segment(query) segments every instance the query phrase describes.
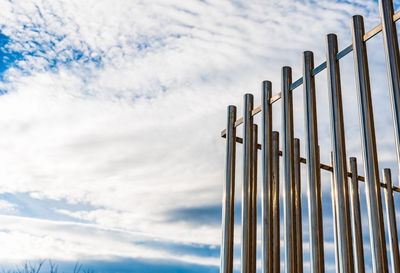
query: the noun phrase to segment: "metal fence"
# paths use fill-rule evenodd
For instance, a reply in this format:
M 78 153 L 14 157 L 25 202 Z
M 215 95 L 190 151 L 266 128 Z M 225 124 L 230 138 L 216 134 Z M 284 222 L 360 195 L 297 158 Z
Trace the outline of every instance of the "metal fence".
M 303 52 L 303 76 L 292 83 L 292 69 L 286 66 L 282 68 L 281 92 L 272 97 L 272 85 L 269 80 L 262 83 L 262 104 L 254 109 L 253 94 L 245 94 L 244 101 L 243 117 L 237 119 L 235 106 L 228 106 L 227 127 L 220 134 L 226 138 L 226 172 L 224 185 L 222 226 L 223 232 L 220 273 L 233 273 L 235 171 L 236 143 L 243 143 L 242 217 L 241 268 L 242 273 L 256 273 L 257 232 L 257 154 L 260 149 L 262 154 L 261 203 L 261 271 L 265 273 L 281 271 L 280 254 L 280 205 L 279 190 L 280 184 L 279 157 L 282 156 L 283 179 L 283 209 L 284 224 L 282 228 L 284 235 L 284 273 L 303 273 L 303 257 L 300 170 L 300 163 L 306 164 L 307 174 L 310 268 L 310 272 L 323 273 L 325 269 L 321 190 L 321 169 L 332 172 L 332 198 L 336 268 L 336 272 L 347 273 L 354 272 L 365 273 L 359 191 L 358 182 L 365 181 L 365 189 L 371 249 L 371 262 L 374 273 L 387 273 L 389 269 L 385 232 L 388 231 L 391 269 L 395 273 L 400 273 L 400 263 L 393 192 L 400 192 L 400 188 L 392 185 L 390 169 L 383 169 L 383 182 L 380 182 L 366 46 L 366 42 L 380 32 L 382 33 L 385 51 L 393 118 L 398 165 L 400 170 L 400 61 L 398 41 L 395 22 L 400 19 L 400 12 L 394 13 L 392 0 L 379 0 L 381 23 L 365 34 L 363 17 L 358 15 L 352 17 L 352 44 L 338 53 L 337 38 L 334 33 L 326 36 L 326 61 L 314 68 L 313 53 L 309 51 Z M 339 60 L 353 51 L 364 171 L 365 177 L 358 175 L 356 158 L 350 158 L 348 165 L 346 154 Z M 331 157 L 331 166 L 320 163 L 320 154 L 318 141 L 315 84 L 315 75 L 326 69 L 327 72 L 332 146 Z M 300 140 L 294 138 L 293 125 L 293 110 L 292 91 L 303 84 L 305 132 L 305 158 L 300 156 Z M 272 132 L 272 106 L 280 100 L 282 110 L 282 130 L 280 139 L 279 132 Z M 387 231 L 384 225 L 381 189 L 385 192 L 387 223 Z M 262 118 L 260 131 L 253 121 L 253 117 L 260 113 Z M 236 128 L 243 124 L 243 138 L 236 137 Z M 259 132 L 262 137 L 262 144 L 257 142 Z M 282 151 L 278 148 L 281 140 Z

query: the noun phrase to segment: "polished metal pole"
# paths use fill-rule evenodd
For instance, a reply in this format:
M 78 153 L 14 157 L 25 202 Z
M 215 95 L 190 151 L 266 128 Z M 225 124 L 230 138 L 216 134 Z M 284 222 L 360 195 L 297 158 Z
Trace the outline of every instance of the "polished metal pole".
M 297 265 L 296 272 L 299 273 L 303 273 L 303 260 L 302 237 L 302 219 L 301 188 L 301 177 L 300 154 L 300 140 L 297 138 L 295 138 L 294 143 L 294 174 L 295 178 L 294 197 L 295 213 L 296 235 L 296 267 Z
M 272 134 L 272 167 L 273 171 L 272 190 L 272 200 L 271 204 L 272 208 L 272 254 L 271 258 L 272 264 L 272 273 L 280 273 L 280 200 L 279 196 L 280 192 L 279 181 L 280 181 L 279 177 L 280 173 L 279 168 L 279 133 L 275 131 Z
M 310 261 L 310 273 L 324 273 L 324 259 L 323 236 L 321 184 L 318 141 L 317 117 L 316 106 L 315 83 L 314 75 L 312 77 L 312 71 L 314 68 L 314 62 L 313 53 L 309 51 L 303 52 L 303 70 L 304 104 L 306 151 L 307 173 L 308 198 L 309 218 Z
M 363 244 L 362 232 L 361 213 L 360 207 L 358 177 L 357 161 L 355 157 L 350 157 L 350 168 L 352 176 L 351 178 L 350 189 L 351 215 L 352 213 L 352 229 L 354 242 L 353 242 L 355 257 L 355 268 L 357 273 L 365 273 L 364 257 Z
M 396 214 L 393 197 L 392 184 L 391 173 L 390 169 L 384 169 L 383 172 L 384 181 L 386 185 L 385 197 L 386 203 L 386 207 L 387 219 L 389 235 L 389 241 L 391 261 L 392 273 L 400 273 L 400 261 L 399 250 L 397 230 L 396 218 Z
M 234 124 L 236 120 L 236 107 L 232 105 L 228 106 L 227 123 L 226 151 L 225 172 L 225 181 L 223 190 L 222 215 L 222 237 L 221 258 L 220 273 L 233 273 L 233 257 L 234 235 L 234 206 L 235 184 L 235 168 L 236 146 L 236 130 Z
M 258 153 L 258 126 L 255 124 L 253 124 L 253 159 L 252 166 L 253 172 L 252 170 L 253 175 L 251 181 L 251 185 L 250 189 L 251 193 L 251 254 L 250 258 L 251 260 L 250 264 L 251 272 L 256 272 L 256 266 L 257 244 L 257 175 Z
M 389 90 L 391 98 L 392 111 L 394 127 L 395 139 L 398 165 L 400 171 L 400 64 L 399 49 L 396 25 L 393 21 L 393 5 L 392 0 L 379 0 L 380 12 L 382 28 L 382 33 L 384 44 L 389 85 Z
M 332 217 L 334 237 L 335 258 L 335 263 L 336 273 L 340 273 L 340 267 L 339 254 L 338 237 L 338 233 L 337 229 L 338 223 L 337 219 L 336 194 L 335 189 L 336 189 L 335 185 L 334 172 L 332 172 L 331 177 L 331 188 L 332 208 Z M 331 152 L 331 166 L 333 166 L 333 152 Z
M 253 169 L 252 165 L 253 159 L 253 120 L 252 114 L 253 106 L 253 94 L 245 94 L 244 99 L 244 126 L 243 152 L 244 156 L 243 163 L 243 174 L 242 197 L 242 235 L 241 258 L 241 273 L 251 273 L 251 240 L 252 242 L 251 233 L 251 206 L 252 208 L 251 199 L 251 182 L 253 174 Z
M 296 233 L 294 207 L 294 149 L 293 126 L 293 109 L 292 94 L 290 90 L 290 86 L 292 81 L 292 73 L 291 68 L 286 66 L 282 68 L 282 90 L 281 94 L 282 106 L 283 152 L 284 196 L 284 218 L 285 232 L 284 236 L 285 242 L 285 273 L 296 273 L 296 251 L 295 247 L 296 241 L 295 237 Z
M 366 185 L 365 186 L 369 224 L 371 250 L 372 258 L 372 265 L 374 272 L 379 273 L 387 272 L 387 257 L 382 206 L 380 186 L 380 182 L 378 164 L 373 113 L 369 74 L 366 47 L 365 43 L 363 39 L 364 33 L 364 26 L 362 16 L 353 16 L 352 21 L 352 26 L 353 46 L 355 70 L 360 122 L 362 150 Z
M 327 65 L 329 100 L 331 119 L 332 144 L 333 150 L 333 170 L 335 182 L 336 205 L 338 242 L 340 269 L 340 273 L 350 273 L 354 272 L 354 268 L 350 218 L 349 200 L 347 184 L 347 178 L 346 155 L 344 129 L 341 89 L 339 69 L 339 65 L 336 57 L 338 52 L 337 45 L 337 38 L 335 34 L 329 34 L 326 39 L 327 47 Z
M 262 220 L 261 225 L 261 240 L 262 244 L 261 251 L 262 259 L 261 261 L 262 265 L 261 269 L 263 273 L 272 273 L 272 222 L 272 207 L 271 203 L 272 197 L 272 181 L 273 177 L 272 166 L 272 105 L 270 102 L 272 91 L 272 85 L 270 81 L 264 81 L 262 84 L 262 128 L 263 132 L 262 136 L 263 170 L 263 179 L 261 185 L 261 216 Z

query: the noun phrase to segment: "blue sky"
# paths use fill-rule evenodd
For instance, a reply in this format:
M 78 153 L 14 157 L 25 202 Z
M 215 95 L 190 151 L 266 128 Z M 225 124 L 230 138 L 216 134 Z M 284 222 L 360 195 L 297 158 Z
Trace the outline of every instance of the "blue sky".
M 0 0 L 0 201 L 0 266 L 12 269 L 23 261 L 54 260 L 66 271 L 78 262 L 99 272 L 183 272 L 218 272 L 221 234 L 220 226 L 225 141 L 218 136 L 225 125 L 226 105 L 237 104 L 240 117 L 243 93 L 255 93 L 256 106 L 260 101 L 260 84 L 265 79 L 272 80 L 274 93 L 280 90 L 280 68 L 285 65 L 292 65 L 294 81 L 301 75 L 301 54 L 305 49 L 314 51 L 316 65 L 325 59 L 325 34 L 333 32 L 338 34 L 340 49 L 351 43 L 350 20 L 353 14 L 363 14 L 367 30 L 379 24 L 379 11 L 377 1 L 362 0 L 348 1 L 259 0 L 243 1 L 113 0 L 46 0 L 12 1 Z M 380 166 L 393 168 L 394 185 L 398 184 L 391 115 L 381 34 L 368 43 Z M 361 155 L 352 58 L 350 54 L 341 61 L 341 68 L 348 156 L 357 156 L 362 175 Z M 322 162 L 329 163 L 330 139 L 326 82 L 326 73 L 317 75 L 318 121 Z M 329 173 L 323 173 L 323 196 L 326 272 L 333 272 L 334 264 Z M 304 140 L 302 94 L 301 87 L 294 92 L 295 136 Z M 237 168 L 235 270 L 239 269 L 241 172 Z M 308 221 L 305 178 L 303 168 L 303 228 L 305 269 L 308 270 Z M 370 266 L 368 220 L 363 210 L 363 231 L 367 267 Z M 274 130 L 280 130 L 280 103 L 274 109 Z M 237 165 L 241 166 L 241 149 L 239 145 Z M 365 204 L 364 189 L 361 185 L 361 201 Z M 397 195 L 396 206 L 400 206 Z

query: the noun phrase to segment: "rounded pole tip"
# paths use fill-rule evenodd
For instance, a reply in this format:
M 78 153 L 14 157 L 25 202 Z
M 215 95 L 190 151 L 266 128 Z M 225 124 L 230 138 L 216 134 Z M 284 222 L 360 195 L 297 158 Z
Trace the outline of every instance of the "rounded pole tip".
M 272 131 L 272 138 L 279 139 L 279 132 L 277 131 Z
M 356 157 L 350 157 L 350 163 L 356 163 L 357 159 Z
M 282 69 L 282 71 L 291 71 L 292 68 L 289 66 L 283 66 Z
M 328 43 L 333 43 L 331 42 L 336 43 L 337 41 L 337 35 L 334 33 L 329 33 L 328 35 L 327 33 L 326 39 Z
M 391 173 L 391 169 L 389 168 L 384 168 L 383 171 L 384 174 L 388 173 L 389 175 Z
M 304 51 L 303 54 L 304 57 L 307 58 L 313 57 L 313 52 L 311 51 Z
M 234 105 L 228 105 L 227 110 L 228 108 L 228 112 L 231 112 L 236 111 L 237 107 Z
M 246 106 L 252 108 L 253 106 L 254 99 L 253 94 L 249 93 L 246 93 L 244 96 L 245 105 L 248 105 Z
M 383 176 L 385 180 L 390 180 L 391 178 L 391 169 L 389 168 L 384 168 L 382 172 L 383 172 Z
M 265 99 L 270 99 L 272 95 L 272 85 L 271 81 L 267 80 L 264 80 L 262 86 L 262 93 L 264 94 L 262 94 Z
M 288 80 L 286 79 L 291 78 L 292 72 L 292 68 L 289 66 L 286 66 L 282 67 L 282 76 L 283 80 Z
M 388 168 L 384 168 L 383 171 L 383 177 L 384 181 L 387 185 L 391 186 L 392 183 L 391 178 L 391 170 Z
M 269 86 L 267 85 L 272 85 L 271 81 L 267 80 L 265 80 L 263 81 L 263 85 Z
M 356 15 L 352 16 L 352 26 L 354 30 L 354 28 L 358 29 L 362 29 L 362 30 L 364 29 L 364 25 L 363 18 L 361 15 Z

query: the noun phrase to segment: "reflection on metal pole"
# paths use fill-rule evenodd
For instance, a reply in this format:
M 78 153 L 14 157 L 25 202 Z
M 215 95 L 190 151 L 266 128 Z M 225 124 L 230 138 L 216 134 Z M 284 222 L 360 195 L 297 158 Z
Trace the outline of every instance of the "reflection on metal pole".
M 338 239 L 337 220 L 336 196 L 335 188 L 336 189 L 335 185 L 334 172 L 332 172 L 331 179 L 331 187 L 332 207 L 332 218 L 334 237 L 335 258 L 336 273 L 340 273 L 339 251 Z M 333 167 L 333 152 L 331 152 L 331 164 Z
M 393 20 L 393 5 L 392 0 L 379 0 L 380 12 L 382 28 L 382 34 L 384 42 L 384 46 L 386 59 L 387 71 L 389 83 L 389 90 L 391 98 L 392 111 L 396 146 L 397 158 L 398 165 L 400 171 L 400 63 L 398 39 L 397 35 L 396 26 Z
M 399 251 L 398 240 L 396 220 L 395 208 L 394 204 L 392 188 L 392 184 L 391 173 L 390 169 L 384 169 L 383 172 L 384 181 L 386 185 L 385 197 L 386 203 L 387 220 L 389 233 L 389 242 L 391 259 L 392 273 L 400 273 L 400 262 Z
M 324 260 L 323 237 L 321 190 L 320 165 L 318 151 L 318 141 L 317 118 L 316 106 L 315 81 L 312 71 L 314 68 L 313 52 L 307 51 L 303 53 L 303 73 L 304 101 L 306 152 L 307 170 L 308 199 L 309 217 L 310 258 L 310 271 L 313 273 L 324 273 Z
M 280 273 L 280 200 L 279 195 L 280 191 L 279 184 L 279 174 L 280 176 L 279 167 L 279 133 L 274 131 L 272 134 L 272 167 L 273 171 L 272 190 L 272 203 L 271 201 L 272 209 L 272 273 Z
M 231 105 L 232 106 L 228 106 L 227 125 L 226 151 L 225 180 L 223 192 L 222 227 L 222 236 L 221 259 L 221 264 L 220 273 L 233 273 L 233 256 L 234 234 L 234 206 L 235 184 L 235 167 L 236 145 L 236 130 L 234 124 L 236 120 L 236 107 Z
M 375 273 L 387 272 L 387 259 L 382 208 L 379 173 L 374 124 L 370 84 L 366 48 L 364 40 L 363 42 L 364 30 L 363 18 L 360 16 L 353 16 L 352 25 L 354 59 L 358 101 L 361 133 L 361 138 L 366 186 L 365 188 L 369 221 L 370 239 L 372 254 L 372 265 Z
M 294 149 L 293 126 L 293 109 L 292 94 L 290 91 L 290 87 L 292 79 L 292 72 L 290 67 L 283 67 L 282 72 L 282 94 L 281 92 L 282 106 L 283 150 L 284 195 L 284 204 L 285 242 L 285 273 L 296 273 L 296 253 L 295 248 L 296 236 L 294 208 Z
M 251 254 L 250 258 L 251 258 L 250 264 L 251 272 L 256 272 L 256 264 L 257 242 L 257 174 L 258 152 L 258 126 L 255 124 L 253 124 L 253 152 L 252 173 L 253 175 L 251 181 L 251 185 L 250 189 L 251 193 Z
M 360 207 L 358 179 L 357 161 L 355 157 L 350 157 L 350 168 L 352 176 L 351 178 L 350 189 L 351 215 L 352 213 L 352 228 L 354 243 L 353 242 L 354 247 L 355 257 L 355 268 L 357 273 L 364 273 L 365 271 L 364 259 L 363 242 L 362 233 L 361 214 Z
M 300 140 L 297 138 L 295 138 L 294 143 L 294 170 L 295 182 L 294 193 L 295 191 L 294 198 L 295 212 L 296 234 L 296 266 L 297 264 L 296 273 L 303 273 L 303 261 L 302 238 L 302 214 L 301 209 L 302 211 L 301 198 L 301 177 L 300 154 Z
M 261 216 L 262 220 L 261 225 L 261 239 L 262 245 L 261 249 L 262 253 L 262 273 L 268 273 L 272 272 L 272 236 L 272 209 L 271 205 L 272 197 L 272 182 L 273 178 L 272 165 L 272 108 L 270 101 L 272 90 L 272 86 L 270 81 L 264 81 L 262 85 L 262 120 L 263 132 L 262 136 L 263 160 L 263 179 L 261 185 Z
M 253 144 L 252 146 L 253 138 L 253 118 L 251 113 L 253 109 L 253 95 L 249 94 L 245 94 L 244 99 L 244 138 L 243 142 L 244 146 L 243 149 L 244 152 L 243 167 L 242 205 L 242 236 L 241 259 L 241 273 L 250 273 L 251 271 L 250 263 L 251 253 L 251 225 L 251 189 L 253 170 L 252 164 L 253 158 Z
M 351 241 L 351 237 L 350 214 L 347 181 L 346 154 L 344 132 L 342 101 L 340 81 L 339 66 L 336 56 L 338 51 L 337 46 L 337 38 L 335 34 L 329 34 L 326 39 L 327 47 L 327 66 L 328 78 L 329 100 L 331 119 L 332 145 L 333 149 L 333 170 L 335 182 L 336 205 L 338 242 L 340 269 L 340 273 L 350 273 L 354 272 L 353 257 L 353 253 Z

